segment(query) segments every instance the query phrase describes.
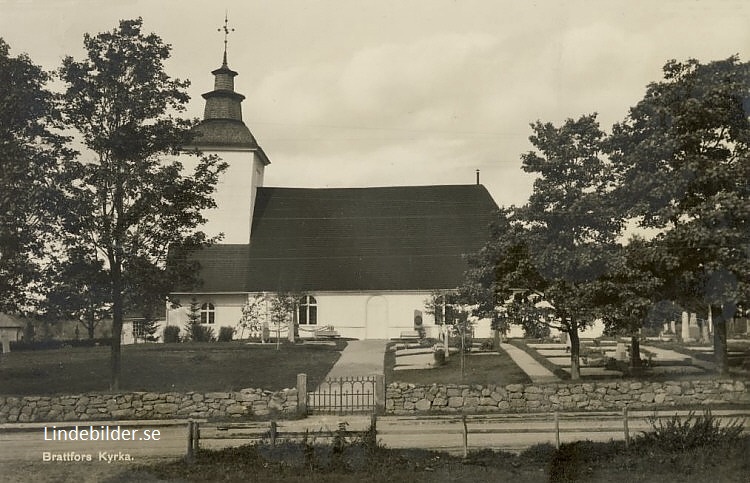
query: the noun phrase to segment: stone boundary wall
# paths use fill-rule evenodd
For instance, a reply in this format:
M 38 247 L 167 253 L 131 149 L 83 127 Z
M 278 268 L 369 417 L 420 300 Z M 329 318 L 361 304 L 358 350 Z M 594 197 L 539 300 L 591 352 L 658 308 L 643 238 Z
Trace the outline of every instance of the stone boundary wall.
M 282 414 L 294 414 L 297 410 L 297 388 L 274 392 L 257 389 L 244 389 L 238 392 L 176 393 L 139 392 L 112 394 L 95 393 L 78 395 L 42 396 L 0 396 L 0 423 L 68 421 L 127 419 L 237 418 L 245 416 L 263 416 L 275 412 Z
M 555 384 L 512 384 L 504 386 L 494 385 L 446 385 L 442 384 L 420 385 L 401 383 L 390 383 L 386 389 L 385 410 L 387 414 L 446 413 L 460 412 L 481 413 L 539 412 L 561 410 L 589 411 L 622 409 L 626 406 L 632 409 L 662 409 L 674 406 L 730 404 L 750 404 L 750 381 L 718 380 L 697 380 L 693 381 L 642 382 L 628 381 Z

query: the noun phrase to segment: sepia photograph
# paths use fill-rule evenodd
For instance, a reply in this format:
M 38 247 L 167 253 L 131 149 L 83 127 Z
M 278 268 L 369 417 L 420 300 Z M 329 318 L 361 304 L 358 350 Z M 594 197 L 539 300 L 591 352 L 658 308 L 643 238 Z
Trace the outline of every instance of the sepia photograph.
M 661 482 L 750 481 L 750 3 L 738 0 L 539 0 L 286 0 L 212 3 L 195 0 L 0 0 L 0 482 L 259 481 L 266 482 Z

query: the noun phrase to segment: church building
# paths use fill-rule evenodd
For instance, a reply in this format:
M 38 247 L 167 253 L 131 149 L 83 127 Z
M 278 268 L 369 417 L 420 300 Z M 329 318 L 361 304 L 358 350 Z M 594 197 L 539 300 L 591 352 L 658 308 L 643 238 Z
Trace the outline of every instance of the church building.
M 454 289 L 461 284 L 467 265 L 465 255 L 479 250 L 488 239 L 490 223 L 497 205 L 485 187 L 478 184 L 427 186 L 396 186 L 361 188 L 323 188 L 265 187 L 264 172 L 274 166 L 242 119 L 242 95 L 235 91 L 234 80 L 238 73 L 228 68 L 226 50 L 221 67 L 212 72 L 215 78 L 214 90 L 202 95 L 205 100 L 204 118 L 196 129 L 195 147 L 207 154 L 216 154 L 230 165 L 217 186 L 216 198 L 217 208 L 208 213 L 207 233 L 219 225 L 225 234 L 224 241 L 191 255 L 199 264 L 198 287 L 173 294 L 183 307 L 167 310 L 167 325 L 185 326 L 189 303 L 195 298 L 200 308 L 201 322 L 214 327 L 217 334 L 221 326 L 237 327 L 247 299 L 277 293 L 297 293 L 299 336 L 315 336 L 317 328 L 329 327 L 341 337 L 391 339 L 414 329 L 415 317 L 420 319 L 428 335 L 437 336 L 435 320 L 426 313 L 425 302 L 434 292 Z

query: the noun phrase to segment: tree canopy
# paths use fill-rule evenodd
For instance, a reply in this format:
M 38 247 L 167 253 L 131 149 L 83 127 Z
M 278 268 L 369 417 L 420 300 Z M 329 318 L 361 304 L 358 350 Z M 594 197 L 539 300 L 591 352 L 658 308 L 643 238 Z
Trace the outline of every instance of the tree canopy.
M 190 141 L 192 122 L 174 116 L 185 109 L 187 81 L 173 79 L 164 72 L 164 62 L 170 56 L 170 47 L 156 35 L 142 32 L 142 19 L 122 20 L 114 31 L 84 36 L 85 58 L 79 61 L 67 56 L 59 73 L 67 87 L 63 97 L 64 120 L 79 132 L 85 144 L 96 155 L 94 160 L 78 159 L 74 197 L 65 226 L 78 243 L 91 247 L 104 263 L 113 311 L 112 388 L 119 387 L 120 363 L 120 340 L 124 311 L 129 300 L 131 311 L 141 295 L 166 296 L 178 273 L 168 271 L 182 264 L 167 266 L 167 257 L 177 251 L 191 249 L 210 242 L 198 228 L 204 221 L 201 211 L 214 206 L 212 194 L 219 175 L 226 165 L 214 157 L 201 157 L 194 172 L 188 174 L 176 157 Z
M 693 58 L 684 62 L 670 61 L 664 67 L 664 79 L 650 84 L 643 99 L 632 108 L 624 121 L 615 125 L 609 143 L 609 151 L 618 179 L 617 199 L 644 227 L 655 227 L 661 230 L 656 240 L 669 275 L 668 285 L 672 298 L 683 304 L 710 307 L 714 317 L 716 352 L 721 372 L 727 372 L 726 347 L 726 320 L 734 315 L 736 303 L 748 300 L 750 291 L 750 64 L 733 57 L 703 64 Z
M 576 375 L 577 330 L 601 317 L 610 333 L 634 334 L 646 324 L 657 323 L 659 314 L 674 312 L 677 303 L 685 309 L 707 308 L 715 323 L 715 352 L 720 370 L 726 373 L 726 320 L 733 315 L 737 304 L 750 299 L 750 65 L 733 58 L 704 64 L 692 59 L 685 62 L 669 61 L 664 67 L 664 79 L 648 85 L 645 96 L 630 111 L 625 120 L 615 125 L 609 137 L 600 129 L 594 114 L 565 121 L 560 127 L 538 121 L 532 124 L 531 143 L 537 150 L 521 155 L 524 170 L 538 175 L 527 205 L 500 211 L 490 242 L 471 258 L 463 293 L 477 305 L 477 315 L 489 316 L 504 304 L 507 317 L 549 319 L 544 313 L 535 314 L 541 296 L 550 306 L 559 328 L 571 335 L 572 373 Z M 622 239 L 623 226 L 634 221 L 639 226 L 658 230 L 652 240 Z
M 66 146 L 67 139 L 60 134 L 60 117 L 53 94 L 46 88 L 52 76 L 33 63 L 27 55 L 11 56 L 9 45 L 0 37 L 0 311 L 17 312 L 29 307 L 29 287 L 39 280 L 42 268 L 39 262 L 43 257 L 55 227 L 58 210 L 62 205 L 65 165 L 73 154 Z

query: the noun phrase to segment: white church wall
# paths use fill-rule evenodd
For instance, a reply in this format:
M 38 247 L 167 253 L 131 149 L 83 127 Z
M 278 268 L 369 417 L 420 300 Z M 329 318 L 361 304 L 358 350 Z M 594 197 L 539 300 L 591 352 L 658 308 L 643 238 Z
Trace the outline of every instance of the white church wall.
M 245 244 L 249 241 L 252 211 L 257 187 L 262 186 L 264 173 L 264 166 L 257 155 L 251 150 L 222 150 L 210 153 L 218 156 L 229 165 L 219 178 L 214 196 L 217 207 L 203 212 L 207 222 L 200 228 L 210 236 L 216 236 L 223 232 L 222 244 Z M 197 166 L 198 157 L 185 154 L 179 157 L 188 173 Z
M 422 311 L 423 324 L 427 337 L 437 337 L 439 332 L 433 317 L 425 312 L 424 301 L 430 296 L 430 292 L 415 291 L 411 292 L 332 292 L 310 293 L 317 301 L 317 325 L 300 325 L 299 335 L 304 338 L 313 336 L 313 329 L 325 326 L 332 326 L 342 337 L 360 339 L 389 338 L 398 338 L 402 332 L 412 331 L 414 326 L 414 310 Z M 199 304 L 213 303 L 215 312 L 215 323 L 211 325 L 218 336 L 219 327 L 228 326 L 238 328 L 235 338 L 240 336 L 238 324 L 242 314 L 242 308 L 249 294 L 194 294 Z M 168 310 L 165 325 L 174 325 L 180 327 L 182 334 L 187 321 L 187 315 L 192 296 L 184 295 L 181 300 L 182 306 Z M 162 335 L 161 329 L 158 335 Z
M 432 317 L 425 314 L 424 301 L 429 296 L 429 292 L 378 292 L 365 293 L 355 292 L 336 292 L 312 293 L 318 304 L 318 326 L 332 325 L 342 337 L 362 339 L 387 338 L 398 338 L 402 332 L 413 330 L 414 310 L 422 310 L 423 324 L 429 337 L 437 335 L 437 328 Z M 304 330 L 299 335 L 304 336 Z
M 317 327 L 332 325 L 342 337 L 361 339 L 366 338 L 366 296 L 359 293 L 313 293 L 317 303 Z M 301 326 L 300 337 L 312 336 L 312 332 L 306 332 L 302 329 L 315 329 L 311 326 Z
M 206 324 L 214 329 L 215 335 L 218 336 L 220 327 L 225 326 L 237 328 L 242 312 L 242 308 L 247 298 L 247 294 L 195 294 L 194 297 L 200 306 L 205 303 L 210 303 L 214 305 L 215 320 L 214 324 Z M 181 335 L 184 335 L 184 329 L 188 319 L 188 313 L 191 301 L 194 296 L 184 296 L 180 300 L 181 306 L 177 308 L 168 309 L 165 325 L 172 325 L 181 328 Z M 159 336 L 162 335 L 160 331 Z

